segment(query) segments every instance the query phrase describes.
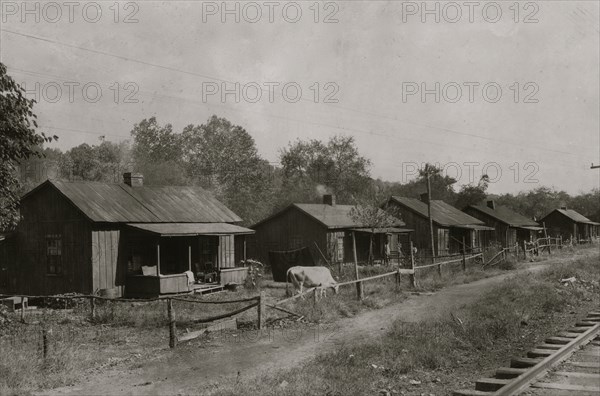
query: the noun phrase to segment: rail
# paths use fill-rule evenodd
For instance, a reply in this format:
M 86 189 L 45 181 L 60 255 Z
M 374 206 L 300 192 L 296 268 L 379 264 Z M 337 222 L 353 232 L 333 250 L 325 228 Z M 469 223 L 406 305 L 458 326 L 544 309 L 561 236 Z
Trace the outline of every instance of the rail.
M 534 381 L 545 374 L 553 366 L 567 358 L 581 346 L 593 339 L 600 331 L 600 323 L 593 326 L 551 355 L 545 358 L 540 362 L 531 368 L 525 373 L 517 377 L 509 383 L 505 385 L 493 394 L 495 396 L 503 396 L 514 395 L 525 389 Z

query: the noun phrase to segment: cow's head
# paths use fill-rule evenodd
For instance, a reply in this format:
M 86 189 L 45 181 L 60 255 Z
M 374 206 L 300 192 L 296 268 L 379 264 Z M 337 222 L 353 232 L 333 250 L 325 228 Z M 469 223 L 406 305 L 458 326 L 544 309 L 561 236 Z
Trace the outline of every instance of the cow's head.
M 338 294 L 339 292 L 339 284 L 335 283 L 331 286 L 335 294 Z

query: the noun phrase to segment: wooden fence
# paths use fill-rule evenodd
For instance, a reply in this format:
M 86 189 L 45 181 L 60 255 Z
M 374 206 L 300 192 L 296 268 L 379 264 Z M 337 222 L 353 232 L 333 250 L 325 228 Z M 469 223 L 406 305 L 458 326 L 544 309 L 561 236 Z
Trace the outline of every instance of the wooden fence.
M 562 237 L 557 238 L 547 237 L 543 238 L 539 238 L 531 242 L 523 241 L 523 249 L 524 259 L 527 260 L 529 255 L 532 259 L 534 255 L 539 257 L 539 254 L 545 250 L 547 250 L 549 255 L 553 254 L 552 253 L 552 248 L 559 249 L 563 249 L 563 242 Z
M 245 302 L 250 303 L 244 307 L 219 315 L 208 318 L 197 319 L 192 321 L 194 323 L 208 323 L 232 317 L 249 310 L 253 308 L 257 308 L 257 325 L 260 330 L 265 326 L 265 315 L 266 301 L 264 293 L 262 290 L 258 296 L 242 299 L 214 301 L 210 301 L 186 298 L 189 294 L 162 296 L 150 299 L 138 299 L 122 298 L 114 299 L 93 295 L 52 295 L 48 296 L 26 295 L 6 295 L 0 294 L 0 299 L 5 298 L 20 298 L 21 303 L 20 312 L 20 321 L 25 324 L 25 308 L 29 299 L 77 300 L 88 299 L 90 306 L 90 321 L 96 320 L 96 300 L 108 301 L 116 303 L 146 303 L 165 300 L 167 303 L 167 310 L 169 334 L 169 345 L 172 349 L 177 345 L 178 341 L 176 326 L 176 313 L 173 307 L 173 301 L 177 301 L 196 304 L 226 304 L 241 303 Z M 186 341 L 196 338 L 205 331 L 201 330 L 200 331 L 186 334 L 182 340 Z M 47 333 L 45 329 L 42 332 L 44 343 L 44 357 L 46 357 L 47 345 Z

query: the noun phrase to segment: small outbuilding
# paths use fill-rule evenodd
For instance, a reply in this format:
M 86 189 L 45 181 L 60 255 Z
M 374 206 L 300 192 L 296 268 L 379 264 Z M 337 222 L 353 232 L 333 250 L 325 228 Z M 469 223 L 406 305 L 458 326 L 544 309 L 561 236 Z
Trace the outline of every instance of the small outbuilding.
M 252 256 L 257 258 L 264 262 L 269 263 L 269 251 L 291 251 L 302 248 L 308 248 L 314 261 L 323 263 L 326 261 L 330 263 L 349 262 L 353 261 L 353 232 L 356 242 L 357 260 L 363 262 L 368 261 L 371 239 L 373 242 L 372 252 L 374 260 L 382 260 L 385 254 L 385 243 L 388 242 L 390 253 L 393 257 L 400 255 L 402 250 L 407 254 L 411 230 L 407 229 L 404 222 L 391 216 L 393 226 L 386 228 L 372 228 L 366 227 L 352 218 L 351 212 L 355 205 L 341 205 L 336 203 L 334 195 L 324 195 L 322 204 L 294 203 L 250 227 L 257 232 L 253 237 Z
M 482 221 L 467 214 L 441 200 L 431 200 L 431 215 L 433 226 L 435 253 L 436 257 L 461 252 L 464 239 L 468 252 L 479 249 L 488 245 L 488 238 L 486 232 L 495 230 Z M 430 254 L 431 238 L 429 226 L 427 195 L 423 193 L 421 200 L 407 197 L 393 196 L 386 202 L 386 207 L 393 212 L 398 212 L 408 228 L 414 229 L 413 241 L 419 253 Z
M 464 212 L 484 222 L 487 226 L 491 227 L 495 230 L 490 233 L 490 239 L 504 247 L 513 248 L 517 243 L 521 248 L 524 241 L 530 241 L 536 238 L 538 232 L 544 229 L 538 223 L 516 212 L 505 206 L 498 205 L 492 200 L 488 200 L 485 204 L 475 205 L 471 205 L 464 209 Z
M 245 237 L 255 231 L 240 226 L 241 218 L 204 190 L 198 187 L 144 186 L 142 175 L 126 173 L 122 184 L 83 182 L 46 181 L 25 195 L 20 202 L 21 220 L 13 236 L 13 246 L 2 250 L 15 252 L 0 263 L 0 293 L 11 294 L 50 295 L 68 293 L 101 294 L 114 297 L 124 296 L 149 297 L 164 294 L 179 293 L 243 282 L 248 270 L 237 265 L 245 256 Z
M 568 239 L 575 243 L 586 242 L 599 236 L 600 223 L 594 222 L 572 209 L 567 209 L 567 207 L 562 207 L 552 211 L 540 220 L 540 223 L 544 224 L 548 231 L 549 235 L 556 237 L 562 236 L 564 240 Z

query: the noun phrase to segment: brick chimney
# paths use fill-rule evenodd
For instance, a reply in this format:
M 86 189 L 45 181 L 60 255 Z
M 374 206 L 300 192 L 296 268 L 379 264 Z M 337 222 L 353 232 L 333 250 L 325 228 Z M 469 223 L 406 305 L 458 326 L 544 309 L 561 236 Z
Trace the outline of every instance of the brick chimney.
M 131 187 L 142 187 L 143 185 L 143 175 L 138 173 L 127 172 L 123 174 L 123 182 Z
M 490 209 L 494 210 L 496 209 L 496 205 L 494 200 L 488 200 L 487 203 L 487 207 L 492 208 Z
M 425 193 L 421 193 L 420 196 L 420 200 L 423 202 L 427 204 L 429 203 L 428 194 L 426 191 Z
M 323 204 L 331 206 L 335 206 L 336 205 L 335 196 L 332 194 L 324 194 L 323 197 Z
M 564 205 L 560 207 L 560 209 L 565 210 L 567 210 L 567 206 Z

